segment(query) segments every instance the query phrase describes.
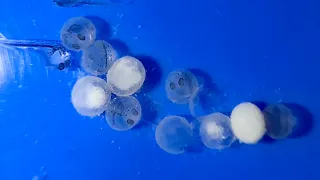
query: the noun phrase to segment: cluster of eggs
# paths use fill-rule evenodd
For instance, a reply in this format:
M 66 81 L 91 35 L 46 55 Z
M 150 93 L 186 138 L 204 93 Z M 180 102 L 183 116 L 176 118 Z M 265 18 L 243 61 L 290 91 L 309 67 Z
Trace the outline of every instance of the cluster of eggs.
M 203 144 L 210 149 L 223 149 L 229 147 L 237 140 L 245 144 L 256 144 L 263 138 L 266 133 L 273 139 L 280 139 L 285 138 L 291 135 L 297 126 L 298 121 L 294 111 L 284 104 L 271 104 L 262 110 L 254 104 L 249 102 L 243 102 L 234 107 L 231 113 L 230 117 L 220 112 L 214 112 L 207 115 L 196 117 L 194 121 L 190 122 L 185 117 L 173 116 L 166 117 L 162 120 L 157 127 L 156 132 L 156 141 L 163 150 L 173 154 L 179 154 L 185 152 L 193 142 L 195 136 L 199 136 Z M 187 70 L 177 70 L 169 74 L 166 81 L 166 90 L 167 96 L 172 102 L 180 104 L 193 103 L 201 88 L 195 75 L 191 72 Z
M 129 130 L 139 123 L 142 116 L 142 109 L 138 100 L 132 95 L 138 91 L 142 86 L 145 80 L 146 72 L 142 63 L 137 59 L 130 56 L 126 56 L 118 58 L 115 49 L 108 42 L 100 40 L 96 40 L 96 29 L 93 23 L 88 19 L 81 17 L 69 19 L 64 25 L 60 35 L 62 43 L 67 49 L 79 52 L 82 51 L 81 65 L 82 69 L 90 75 L 79 78 L 73 87 L 71 95 L 71 100 L 74 107 L 80 115 L 92 117 L 97 116 L 105 112 L 106 121 L 111 128 L 118 131 Z M 262 111 L 255 105 L 249 102 L 245 102 L 236 106 L 231 113 L 230 117 L 220 112 L 216 112 L 204 116 L 196 117 L 193 122 L 189 122 L 186 118 L 178 116 L 168 116 L 161 120 L 155 131 L 155 139 L 160 148 L 169 153 L 178 154 L 185 152 L 193 142 L 195 136 L 199 135 L 204 145 L 211 149 L 221 149 L 229 147 L 237 140 L 247 144 L 255 144 L 268 132 L 269 136 L 275 139 L 287 137 L 292 131 L 296 124 L 296 119 L 291 110 L 283 104 L 270 105 Z M 168 75 L 165 84 L 165 88 L 168 99 L 174 103 L 179 104 L 191 103 L 199 92 L 200 86 L 197 77 L 191 72 L 187 70 L 175 70 Z M 106 74 L 106 79 L 100 78 L 99 76 Z M 117 97 L 111 98 L 112 93 Z
M 78 113 L 83 116 L 94 117 L 99 115 L 105 112 L 106 121 L 113 129 L 121 131 L 130 129 L 136 125 L 141 118 L 141 106 L 138 100 L 132 95 L 138 91 L 142 86 L 144 82 L 146 72 L 141 62 L 136 58 L 129 56 L 118 58 L 115 49 L 108 42 L 101 40 L 96 40 L 96 29 L 94 25 L 90 20 L 83 17 L 70 18 L 63 26 L 60 35 L 61 40 L 64 47 L 70 50 L 78 52 L 82 51 L 81 61 L 80 63 L 81 67 L 88 75 L 78 79 L 72 89 L 71 96 L 71 102 Z M 99 77 L 106 74 L 106 79 Z M 111 98 L 112 93 L 118 97 Z

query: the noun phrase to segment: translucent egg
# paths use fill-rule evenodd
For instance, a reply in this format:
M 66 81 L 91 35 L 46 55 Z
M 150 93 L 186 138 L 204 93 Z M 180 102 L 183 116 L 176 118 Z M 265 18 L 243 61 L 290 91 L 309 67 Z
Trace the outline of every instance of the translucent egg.
M 188 121 L 184 118 L 179 116 L 168 116 L 161 121 L 156 128 L 155 135 L 156 141 L 160 148 L 169 153 L 174 154 L 179 154 L 184 153 L 186 149 L 190 144 L 192 142 L 193 136 L 193 131 L 191 126 Z
M 111 93 L 108 91 L 107 84 L 103 79 L 97 77 L 91 76 L 86 76 L 81 78 L 77 81 L 73 87 L 71 94 L 71 100 L 73 105 L 76 110 L 80 115 L 85 116 L 93 117 L 99 115 L 105 111 L 110 100 Z
M 167 95 L 168 98 L 173 102 L 179 104 L 184 104 L 188 103 L 190 98 L 198 91 L 199 87 L 199 86 L 198 82 L 194 74 L 189 71 L 185 70 L 177 70 L 172 72 L 168 75 L 168 76 L 166 80 L 165 88 Z
M 274 139 L 280 139 L 288 137 L 293 131 L 297 123 L 297 118 L 294 116 L 292 111 L 286 106 L 282 104 L 274 104 L 266 107 L 263 112 L 264 114 L 266 124 L 267 132 L 270 137 Z
M 266 127 L 264 118 L 263 114 L 259 108 L 255 105 L 249 102 L 245 102 L 238 105 L 233 109 L 230 117 L 232 130 L 235 136 L 242 142 L 248 144 L 254 144 L 258 142 L 264 135 L 266 131 Z
M 234 142 L 236 138 L 234 136 L 232 131 L 231 126 L 230 118 L 227 116 L 221 113 L 213 113 L 208 115 L 200 117 L 198 119 L 200 123 L 200 131 L 199 129 L 200 136 L 202 141 L 205 146 L 211 149 L 221 149 L 230 147 L 233 142 Z
M 98 40 L 93 43 L 89 48 L 83 51 L 82 55 L 81 66 L 83 70 L 95 76 L 100 75 L 106 74 L 116 59 L 116 53 L 114 49 L 110 44 L 105 41 Z
M 113 129 L 119 131 L 123 131 L 128 130 L 132 128 L 136 125 L 137 125 L 140 120 L 142 116 L 142 112 L 140 103 L 137 99 L 131 96 L 128 96 L 124 97 L 117 97 L 111 100 L 111 101 L 106 111 L 106 120 L 109 126 Z
M 76 17 L 68 20 L 63 26 L 60 33 L 60 38 L 62 42 L 62 43 L 67 49 L 75 51 L 80 51 L 86 49 L 91 45 L 92 45 L 95 40 L 96 36 L 96 29 L 94 25 L 90 20 L 83 17 Z
M 144 67 L 141 62 L 137 59 L 133 57 L 129 56 L 125 56 L 115 61 L 115 62 L 111 67 L 108 72 L 107 77 L 107 82 L 112 92 L 118 96 L 128 96 L 133 94 L 139 90 L 142 86 L 145 80 L 146 72 Z

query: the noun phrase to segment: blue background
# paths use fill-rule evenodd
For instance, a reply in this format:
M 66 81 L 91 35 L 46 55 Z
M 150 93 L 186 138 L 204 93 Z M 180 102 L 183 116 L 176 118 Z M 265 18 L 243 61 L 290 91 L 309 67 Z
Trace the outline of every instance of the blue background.
M 319 163 L 320 159 L 320 126 L 318 122 L 320 118 L 319 104 L 320 98 L 319 52 L 320 46 L 320 1 L 314 0 L 297 1 L 283 0 L 194 0 L 187 1 L 169 0 L 154 1 L 136 0 L 131 4 L 122 6 L 65 8 L 58 8 L 49 0 L 2 0 L 0 8 L 0 31 L 9 39 L 49 39 L 58 40 L 60 28 L 67 19 L 77 16 L 88 16 L 100 23 L 101 18 L 108 23 L 98 25 L 100 37 L 108 40 L 122 53 L 142 57 L 148 62 L 149 74 L 148 78 L 150 88 L 141 95 L 147 100 L 141 104 L 149 112 L 144 120 L 153 122 L 126 132 L 118 132 L 111 130 L 101 117 L 90 119 L 79 116 L 73 108 L 70 99 L 70 91 L 78 75 L 78 71 L 61 72 L 46 68 L 44 60 L 31 51 L 25 49 L 24 56 L 14 54 L 9 56 L 14 71 L 6 69 L 12 76 L 0 87 L 0 180 L 28 180 L 35 176 L 46 176 L 46 180 L 92 180 L 115 179 L 119 180 L 136 179 L 146 180 L 221 179 L 259 179 L 263 180 L 302 179 L 320 179 Z M 154 139 L 155 123 L 168 114 L 189 114 L 188 106 L 170 104 L 165 96 L 164 85 L 166 74 L 178 68 L 194 68 L 206 74 L 218 90 L 219 102 L 215 108 L 229 113 L 235 105 L 243 101 L 257 101 L 271 103 L 280 101 L 299 104 L 312 114 L 312 129 L 301 137 L 272 142 L 262 142 L 256 145 L 240 145 L 220 152 L 207 150 L 179 155 L 170 155 L 160 149 Z

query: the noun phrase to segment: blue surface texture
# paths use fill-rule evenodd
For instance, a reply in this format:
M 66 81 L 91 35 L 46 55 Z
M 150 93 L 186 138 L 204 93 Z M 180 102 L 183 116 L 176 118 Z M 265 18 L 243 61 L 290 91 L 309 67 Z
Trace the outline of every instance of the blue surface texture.
M 319 180 L 320 146 L 320 111 L 319 106 L 320 94 L 320 1 L 316 0 L 294 1 L 290 0 L 192 0 L 188 1 L 176 0 L 134 0 L 131 4 L 106 6 L 65 8 L 58 7 L 50 0 L 1 0 L 0 17 L 0 31 L 7 39 L 38 39 L 59 40 L 59 32 L 63 24 L 71 17 L 82 16 L 92 19 L 97 26 L 99 38 L 107 40 L 117 49 L 120 55 L 128 54 L 140 58 L 147 68 L 147 81 L 143 90 L 138 95 L 144 111 L 144 124 L 125 132 L 118 132 L 110 129 L 102 116 L 92 119 L 82 117 L 75 112 L 70 99 L 71 88 L 81 73 L 76 69 L 65 72 L 46 67 L 46 59 L 36 51 L 28 49 L 10 50 L 0 48 L 0 180 L 76 180 L 245 180 Z M 292 103 L 309 112 L 311 118 L 306 131 L 299 137 L 276 141 L 265 140 L 256 145 L 236 145 L 223 151 L 197 150 L 180 155 L 170 155 L 157 146 L 154 135 L 155 125 L 161 119 L 168 115 L 191 115 L 187 105 L 176 105 L 169 102 L 164 91 L 165 79 L 169 72 L 182 68 L 191 69 L 205 76 L 204 80 L 214 89 L 215 101 L 210 109 L 229 113 L 236 104 L 245 101 L 272 103 L 281 102 Z

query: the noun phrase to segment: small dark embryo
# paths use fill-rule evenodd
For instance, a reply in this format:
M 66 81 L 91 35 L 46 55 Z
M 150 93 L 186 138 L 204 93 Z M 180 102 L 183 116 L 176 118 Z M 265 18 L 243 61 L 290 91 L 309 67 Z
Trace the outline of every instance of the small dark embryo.
M 169 85 L 171 90 L 174 90 L 175 88 L 175 84 L 172 82 L 171 81 Z
M 179 86 L 183 87 L 184 85 L 184 79 L 182 78 L 181 77 L 178 81 Z
M 132 119 L 128 119 L 127 122 L 127 124 L 132 125 L 134 124 L 134 121 Z
M 82 41 L 83 41 L 87 38 L 85 36 L 81 34 L 77 34 L 78 39 Z
M 139 114 L 137 110 L 133 109 L 131 111 L 134 116 L 137 116 Z

